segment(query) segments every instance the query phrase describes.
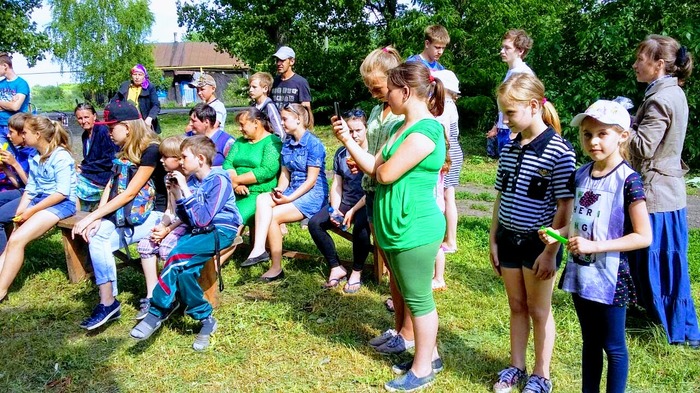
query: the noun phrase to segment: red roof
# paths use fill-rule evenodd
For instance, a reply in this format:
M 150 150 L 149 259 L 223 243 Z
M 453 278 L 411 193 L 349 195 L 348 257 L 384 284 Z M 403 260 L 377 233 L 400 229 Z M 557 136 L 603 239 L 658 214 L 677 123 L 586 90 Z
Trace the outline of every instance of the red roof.
M 226 53 L 217 52 L 214 44 L 203 42 L 172 42 L 170 43 L 157 43 L 153 44 L 153 51 L 156 68 L 163 70 L 190 69 L 197 70 L 201 69 L 206 70 L 218 69 L 239 70 L 245 70 L 249 69 L 248 65 L 243 62 L 239 59 Z

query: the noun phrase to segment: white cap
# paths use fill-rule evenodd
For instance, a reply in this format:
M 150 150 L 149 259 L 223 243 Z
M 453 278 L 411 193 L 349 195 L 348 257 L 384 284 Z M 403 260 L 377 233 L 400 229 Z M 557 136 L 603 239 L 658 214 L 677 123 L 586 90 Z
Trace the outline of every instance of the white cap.
M 281 60 L 285 60 L 291 58 L 296 58 L 295 53 L 293 49 L 287 46 L 282 46 L 277 50 L 273 56 Z
M 460 93 L 459 86 L 459 82 L 456 76 L 452 71 L 446 70 L 440 70 L 436 71 L 432 71 L 432 75 L 436 78 L 441 80 L 445 88 L 453 92 L 458 94 Z
M 621 127 L 626 130 L 630 129 L 631 119 L 629 113 L 620 103 L 614 101 L 604 100 L 598 100 L 586 109 L 586 111 L 575 116 L 571 122 L 571 126 L 579 126 L 586 117 L 591 117 L 604 124 L 611 125 L 616 125 Z

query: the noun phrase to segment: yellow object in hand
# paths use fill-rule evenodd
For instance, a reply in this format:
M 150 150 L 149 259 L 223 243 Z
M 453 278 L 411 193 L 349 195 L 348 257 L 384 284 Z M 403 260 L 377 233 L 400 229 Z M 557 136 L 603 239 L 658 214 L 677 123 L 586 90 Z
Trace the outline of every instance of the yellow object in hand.
M 15 222 L 19 222 L 21 219 L 21 215 L 16 215 L 18 216 L 13 217 L 12 221 Z
M 9 146 L 8 143 L 9 142 L 5 142 L 4 144 L 3 142 L 2 149 L 3 150 L 7 150 L 8 146 Z

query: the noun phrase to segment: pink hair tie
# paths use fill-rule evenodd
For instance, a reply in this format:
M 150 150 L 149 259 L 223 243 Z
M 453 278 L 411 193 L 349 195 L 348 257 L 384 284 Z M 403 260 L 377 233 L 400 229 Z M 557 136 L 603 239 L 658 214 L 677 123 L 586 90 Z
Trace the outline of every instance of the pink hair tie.
M 542 101 L 542 105 L 546 104 L 548 100 L 545 98 L 543 98 Z
M 389 52 L 388 47 L 383 47 L 382 50 L 383 52 L 387 53 Z
M 429 82 L 432 83 L 436 80 L 435 79 L 433 75 L 431 73 L 429 77 Z

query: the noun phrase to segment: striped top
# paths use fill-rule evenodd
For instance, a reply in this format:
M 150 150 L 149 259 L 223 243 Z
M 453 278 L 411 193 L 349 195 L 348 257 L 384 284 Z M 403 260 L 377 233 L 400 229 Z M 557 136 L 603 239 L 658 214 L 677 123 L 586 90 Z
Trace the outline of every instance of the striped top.
M 499 163 L 495 187 L 501 194 L 498 216 L 499 224 L 509 230 L 519 232 L 529 232 L 536 231 L 542 226 L 550 226 L 555 214 L 558 199 L 573 198 L 575 194 L 566 186 L 575 168 L 575 154 L 572 146 L 552 129 L 548 128 L 524 147 L 520 143 L 523 135 L 520 134 L 503 148 Z

